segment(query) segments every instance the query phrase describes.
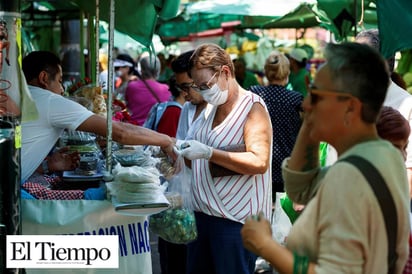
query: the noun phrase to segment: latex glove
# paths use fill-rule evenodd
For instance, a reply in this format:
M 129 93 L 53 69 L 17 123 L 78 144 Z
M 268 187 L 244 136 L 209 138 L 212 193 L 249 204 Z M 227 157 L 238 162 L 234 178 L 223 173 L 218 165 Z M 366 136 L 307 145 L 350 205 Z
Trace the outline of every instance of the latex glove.
M 183 143 L 182 144 L 180 148 L 181 154 L 181 155 L 190 160 L 201 159 L 205 159 L 209 160 L 211 157 L 213 153 L 213 148 L 194 140 L 189 140 Z
M 105 184 L 101 184 L 101 186 L 97 188 L 90 188 L 84 191 L 84 199 L 87 200 L 105 200 L 106 198 L 106 189 Z

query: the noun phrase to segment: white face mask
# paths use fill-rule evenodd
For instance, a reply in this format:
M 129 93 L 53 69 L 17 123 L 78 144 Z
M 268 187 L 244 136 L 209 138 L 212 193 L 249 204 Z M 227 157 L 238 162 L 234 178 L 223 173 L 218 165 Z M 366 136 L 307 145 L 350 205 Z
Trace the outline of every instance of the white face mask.
M 227 102 L 228 96 L 228 89 L 224 90 L 221 90 L 217 84 L 216 82 L 210 89 L 203 90 L 202 89 L 201 94 L 205 101 L 211 104 L 211 105 L 218 106 L 223 104 Z
M 120 69 L 115 71 L 115 76 L 120 77 L 122 76 L 122 72 Z

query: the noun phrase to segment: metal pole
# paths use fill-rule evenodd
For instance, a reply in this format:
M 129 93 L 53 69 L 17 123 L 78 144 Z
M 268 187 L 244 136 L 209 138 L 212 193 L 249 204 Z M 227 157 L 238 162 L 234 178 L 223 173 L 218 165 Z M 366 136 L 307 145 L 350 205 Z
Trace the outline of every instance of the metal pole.
M 96 7 L 95 26 L 95 70 L 95 77 L 97 84 L 100 85 L 97 81 L 99 81 L 99 69 L 100 71 L 99 62 L 99 45 L 100 40 L 99 17 L 99 12 L 100 6 L 99 0 L 96 0 Z
M 79 67 L 80 73 L 80 79 L 84 79 L 86 75 L 85 66 L 85 61 L 84 48 L 85 50 L 84 44 L 85 46 L 84 37 L 84 20 L 85 16 L 84 11 L 80 11 L 79 17 L 80 17 L 79 21 L 80 21 L 79 27 L 80 38 L 79 42 L 80 46 L 80 69 Z
M 355 21 L 354 30 L 354 36 L 358 35 L 357 34 L 357 23 L 358 25 L 357 19 L 358 5 L 358 1 L 356 0 L 354 0 L 354 23 Z
M 112 163 L 112 103 L 113 85 L 114 79 L 113 60 L 112 56 L 113 52 L 114 38 L 115 11 L 115 0 L 110 0 L 110 9 L 109 32 L 108 55 L 108 79 L 108 83 L 107 106 L 107 136 L 106 159 L 106 171 L 111 175 Z

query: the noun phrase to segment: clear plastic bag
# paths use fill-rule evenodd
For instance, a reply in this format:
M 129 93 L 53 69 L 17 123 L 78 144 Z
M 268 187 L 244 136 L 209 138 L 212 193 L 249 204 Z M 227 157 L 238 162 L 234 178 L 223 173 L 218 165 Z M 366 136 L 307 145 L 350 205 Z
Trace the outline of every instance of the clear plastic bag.
M 175 172 L 173 176 L 168 180 L 169 184 L 168 185 L 168 192 L 172 192 L 179 193 L 182 199 L 183 203 L 182 207 L 186 209 L 193 210 L 192 193 L 191 189 L 192 179 L 192 170 L 186 166 L 185 161 L 183 156 L 179 155 L 175 163 L 174 168 Z
M 186 166 L 183 157 L 179 156 L 175 165 L 176 174 L 169 180 L 168 191 L 165 195 L 168 199 L 172 207 L 169 209 L 154 215 L 150 216 L 149 225 L 150 230 L 166 241 L 178 244 L 186 244 L 196 239 L 197 237 L 197 231 L 195 218 L 193 210 L 191 187 L 191 182 L 192 178 L 191 169 Z
M 292 226 L 292 224 L 289 218 L 283 209 L 280 202 L 281 198 L 285 195 L 285 193 L 277 192 L 276 195 L 275 208 L 274 212 L 272 216 L 271 227 L 272 225 L 272 233 L 273 239 L 275 239 L 279 244 L 284 245 L 286 244 L 287 238 L 289 233 Z

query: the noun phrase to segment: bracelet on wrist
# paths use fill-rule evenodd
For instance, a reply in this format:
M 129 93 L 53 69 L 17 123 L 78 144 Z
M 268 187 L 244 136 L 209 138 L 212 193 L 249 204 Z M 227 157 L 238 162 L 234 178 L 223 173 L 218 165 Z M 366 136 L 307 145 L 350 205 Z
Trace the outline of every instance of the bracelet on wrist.
M 293 264 L 293 274 L 307 274 L 309 265 L 309 258 L 306 256 L 301 256 L 299 255 L 295 252 L 293 252 L 293 259 L 294 257 Z

